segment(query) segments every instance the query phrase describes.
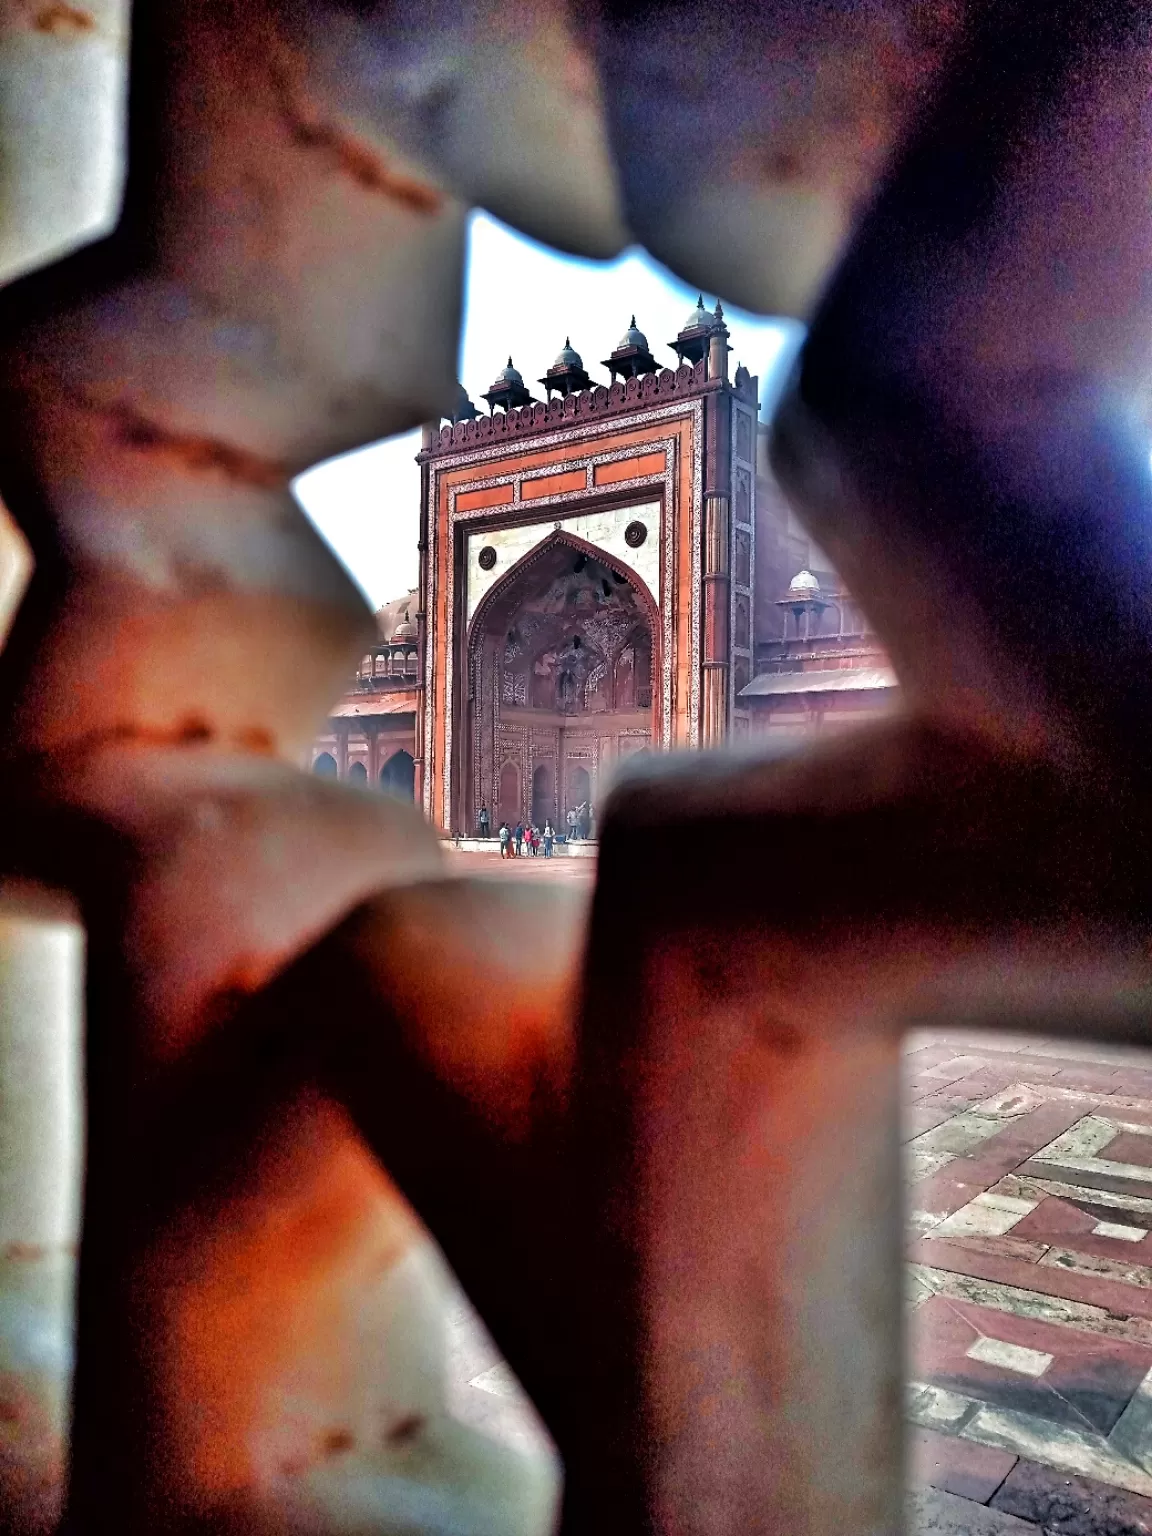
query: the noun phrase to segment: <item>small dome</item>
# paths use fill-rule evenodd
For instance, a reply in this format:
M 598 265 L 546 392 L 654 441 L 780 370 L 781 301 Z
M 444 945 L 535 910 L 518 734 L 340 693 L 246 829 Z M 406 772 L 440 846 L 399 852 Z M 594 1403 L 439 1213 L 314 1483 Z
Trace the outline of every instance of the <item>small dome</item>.
M 797 594 L 808 593 L 819 593 L 820 587 L 817 579 L 809 570 L 801 570 L 792 580 L 789 585 L 789 592 Z
M 709 328 L 713 323 L 714 318 L 705 308 L 702 293 L 698 298 L 697 305 L 685 321 L 682 331 L 690 331 Z
M 508 363 L 496 378 L 498 382 L 523 386 L 523 377 L 513 365 L 511 356 L 509 356 Z
M 633 315 L 628 329 L 617 345 L 617 351 L 629 348 L 635 348 L 645 351 L 649 350 L 647 339 L 637 327 L 635 315 Z
M 417 636 L 416 628 L 410 619 L 405 618 L 395 629 L 391 637 L 393 643 L 409 640 L 415 640 Z
M 556 358 L 552 366 L 555 369 L 583 369 L 582 357 L 571 347 L 570 338 L 566 338 L 564 346 Z

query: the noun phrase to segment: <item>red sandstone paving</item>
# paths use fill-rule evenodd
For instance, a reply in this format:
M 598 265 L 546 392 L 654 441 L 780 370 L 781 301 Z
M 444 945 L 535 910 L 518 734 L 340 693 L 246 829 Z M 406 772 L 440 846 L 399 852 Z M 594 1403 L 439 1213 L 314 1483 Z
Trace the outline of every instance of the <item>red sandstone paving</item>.
M 1152 1291 L 1108 1278 L 1085 1274 L 1056 1266 L 1003 1257 L 954 1245 L 947 1240 L 926 1238 L 912 1244 L 906 1255 L 915 1262 L 948 1271 L 1103 1308 L 1120 1317 L 1152 1318 Z
M 1000 1406 L 1032 1414 L 1075 1428 L 1087 1427 L 1108 1434 L 1152 1363 L 1152 1347 L 1101 1337 L 1070 1328 L 938 1296 L 921 1305 L 913 1316 L 912 1343 L 917 1379 Z M 967 1358 L 967 1349 L 981 1337 L 1051 1354 L 1053 1359 L 1041 1378 L 1033 1378 L 988 1362 Z
M 1131 1213 L 1116 1207 L 1094 1206 L 1090 1211 L 1060 1197 L 1048 1197 L 1012 1228 L 1012 1236 L 1036 1240 L 1084 1254 L 1149 1265 L 1152 1261 L 1152 1231 L 1139 1241 L 1133 1242 L 1094 1234 L 1093 1228 L 1100 1220 L 1143 1227 L 1152 1217 L 1145 1213 Z M 1091 1191 L 1086 1191 L 1085 1204 L 1090 1200 Z
M 1095 1189 L 1145 1197 L 1152 1195 L 1152 1138 L 1123 1131 L 1097 1156 L 1149 1168 L 1149 1181 L 1125 1180 L 1093 1170 L 1065 1170 L 1033 1160 L 1036 1153 L 1091 1112 L 1152 1127 L 1152 1064 L 1118 1065 L 1115 1054 L 1034 1056 L 1021 1043 L 1011 1052 L 981 1051 L 980 1036 L 935 1039 L 921 1035 L 905 1067 L 905 1140 L 931 1130 L 1016 1083 L 1073 1092 L 1075 1099 L 1049 1100 L 909 1188 L 908 1209 L 950 1215 L 1011 1172 L 1078 1185 L 1083 1199 L 1046 1198 L 1007 1233 L 912 1240 L 908 1257 L 938 1270 L 1105 1309 L 1115 1319 L 1152 1319 L 1152 1290 L 1117 1277 L 1079 1272 L 1045 1260 L 1049 1247 L 1094 1259 L 1152 1267 L 1152 1234 L 1133 1244 L 1091 1232 L 1100 1219 L 1140 1226 L 1149 1218 L 1092 1201 Z M 1077 1428 L 1106 1435 L 1152 1365 L 1152 1347 L 937 1295 L 910 1314 L 910 1371 L 914 1377 L 1052 1423 L 1054 1439 Z M 1034 1523 L 1047 1536 L 1152 1536 L 1152 1500 L 933 1430 L 917 1428 L 909 1432 L 913 1480 Z M 1051 1354 L 1054 1360 L 1040 1379 L 968 1358 L 966 1351 L 977 1334 Z M 1110 1101 L 1113 1097 L 1147 1099 L 1149 1108 L 1132 1111 Z
M 1098 1155 L 1111 1161 L 1141 1165 L 1152 1169 L 1152 1137 L 1133 1132 L 1121 1131 Z
M 912 1188 L 910 1199 L 914 1209 L 944 1215 L 950 1215 L 1007 1174 L 1020 1168 L 1030 1157 L 1083 1117 L 1084 1108 L 1060 1101 L 1041 1107 L 1007 1125 L 1004 1130 L 977 1144 L 969 1153 L 961 1154 Z
M 988 1503 L 1017 1463 L 1018 1458 L 1013 1454 L 922 1428 L 913 1428 L 909 1434 L 908 1454 L 911 1477 L 916 1483 L 937 1488 L 980 1503 Z
M 518 859 L 502 860 L 497 852 L 492 854 L 458 850 L 446 844 L 445 860 L 449 874 L 485 875 L 512 880 L 537 879 L 565 880 L 589 884 L 595 879 L 596 859 L 559 857 L 547 859 L 541 854 L 534 858 L 527 856 Z

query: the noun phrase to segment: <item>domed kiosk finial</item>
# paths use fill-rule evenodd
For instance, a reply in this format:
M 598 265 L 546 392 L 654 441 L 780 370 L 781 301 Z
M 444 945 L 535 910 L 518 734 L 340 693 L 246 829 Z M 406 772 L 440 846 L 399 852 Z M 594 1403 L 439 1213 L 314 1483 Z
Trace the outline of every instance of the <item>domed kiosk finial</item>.
M 544 377 L 538 381 L 545 386 L 549 399 L 555 391 L 562 396 L 592 387 L 592 381 L 583 366 L 582 359 L 572 346 L 570 336 L 566 336 L 564 345 Z
M 499 407 L 506 412 L 520 405 L 532 403 L 532 398 L 525 386 L 522 375 L 514 366 L 510 354 L 507 364 L 487 391 L 480 397 L 487 401 L 492 412 Z
M 809 570 L 803 569 L 792 578 L 785 596 L 777 600 L 777 606 L 790 610 L 798 620 L 803 613 L 818 614 L 830 605 L 829 599 L 824 596 L 818 578 Z
M 659 368 L 651 353 L 647 339 L 637 326 L 635 313 L 633 314 L 628 328 L 609 358 L 604 361 L 604 366 L 608 368 L 614 381 L 619 377 L 625 379 L 642 374 L 656 372 Z
M 722 313 L 718 302 L 716 313 L 707 311 L 702 292 L 698 297 L 696 307 L 692 310 L 677 337 L 667 345 L 676 353 L 680 363 L 694 365 L 707 356 L 711 336 L 718 327 L 723 325 Z

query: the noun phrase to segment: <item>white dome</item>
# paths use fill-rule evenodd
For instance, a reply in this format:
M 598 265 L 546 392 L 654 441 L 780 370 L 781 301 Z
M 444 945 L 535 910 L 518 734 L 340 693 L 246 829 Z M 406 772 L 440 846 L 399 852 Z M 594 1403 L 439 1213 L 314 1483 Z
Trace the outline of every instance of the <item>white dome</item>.
M 704 306 L 703 297 L 701 293 L 696 307 L 688 317 L 682 329 L 684 331 L 690 331 L 709 328 L 713 322 L 713 316 L 708 313 Z
M 631 348 L 637 348 L 644 351 L 648 351 L 648 344 L 647 339 L 641 331 L 637 328 L 634 314 L 629 327 L 617 345 L 616 351 Z
M 819 592 L 820 588 L 817 578 L 808 570 L 801 570 L 792 580 L 789 585 L 789 592 L 794 593 L 804 593 Z

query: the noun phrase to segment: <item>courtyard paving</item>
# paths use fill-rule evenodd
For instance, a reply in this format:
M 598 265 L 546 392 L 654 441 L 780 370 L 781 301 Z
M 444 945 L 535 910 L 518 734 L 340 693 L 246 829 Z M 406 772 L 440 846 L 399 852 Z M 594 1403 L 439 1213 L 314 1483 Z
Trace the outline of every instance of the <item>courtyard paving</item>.
M 1152 1531 L 1152 1057 L 1144 1053 L 1003 1035 L 922 1034 L 909 1039 L 905 1060 L 905 1170 L 909 1184 L 907 1229 L 909 1348 L 908 1409 L 913 1480 L 929 1490 L 919 1501 L 924 1530 L 999 1536 L 1148 1536 Z
M 907 1273 L 910 1530 L 934 1536 L 1152 1536 L 1152 1053 L 1005 1035 L 927 1032 L 910 1037 L 906 1045 L 903 1135 L 907 1184 Z M 540 1434 L 524 1411 L 516 1382 L 489 1344 L 478 1340 L 465 1306 L 456 1322 L 452 1387 L 460 1415 L 488 1433 L 524 1448 Z M 505 860 L 482 854 L 453 853 L 454 868 L 512 879 L 591 880 L 593 860 Z
M 594 879 L 596 868 L 595 858 L 556 856 L 546 860 L 542 852 L 538 855 L 502 860 L 498 851 L 481 853 L 457 849 L 450 843 L 446 843 L 447 856 L 450 861 L 449 868 L 457 873 L 471 875 L 495 874 L 510 879 L 558 879 L 589 883 Z

